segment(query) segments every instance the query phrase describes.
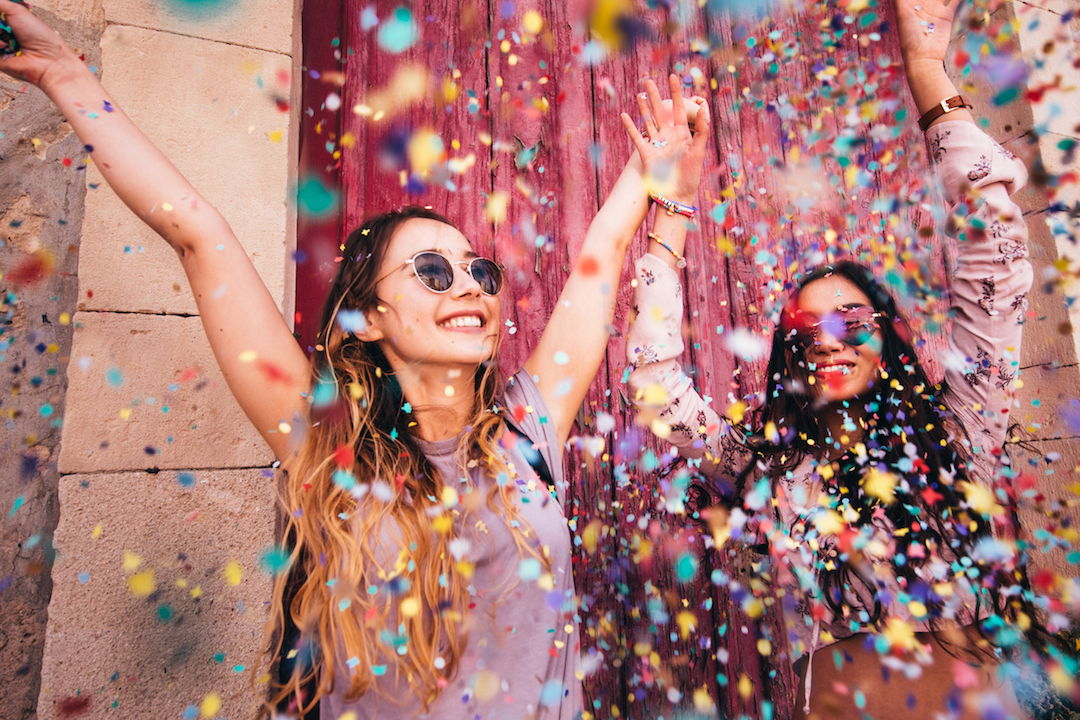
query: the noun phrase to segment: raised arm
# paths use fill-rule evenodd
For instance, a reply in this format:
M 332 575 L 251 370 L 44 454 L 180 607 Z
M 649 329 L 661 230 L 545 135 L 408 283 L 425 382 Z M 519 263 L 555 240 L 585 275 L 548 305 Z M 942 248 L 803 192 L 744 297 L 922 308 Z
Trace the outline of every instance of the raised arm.
M 945 364 L 949 406 L 967 430 L 971 441 L 976 476 L 987 481 L 991 476 L 1008 427 L 1015 375 L 1018 367 L 1027 294 L 1032 282 L 1032 270 L 1027 258 L 1027 230 L 1020 208 L 1008 197 L 1025 184 L 1028 175 L 1022 163 L 978 128 L 967 110 L 955 110 L 939 116 L 927 130 L 931 159 L 942 182 L 951 212 L 950 233 L 956 252 L 956 263 L 950 281 L 952 323 L 949 336 L 950 351 Z M 920 115 L 959 93 L 943 69 L 957 0 L 897 0 L 898 27 L 909 85 Z
M 551 413 L 560 443 L 566 440 L 579 409 L 603 359 L 614 315 L 616 292 L 627 248 L 648 211 L 648 184 L 664 183 L 677 198 L 691 204 L 696 196 L 708 133 L 708 110 L 697 113 L 692 136 L 678 78 L 673 75 L 669 78 L 672 97 L 672 111 L 665 112 L 657 86 L 650 80 L 645 82 L 648 101 L 638 98 L 646 118 L 659 117 L 663 120 L 650 123 L 650 141 L 645 141 L 627 114 L 621 116 L 636 150 L 589 227 L 578 258 L 538 344 L 524 366 L 537 379 L 537 385 Z
M 22 49 L 18 55 L 0 55 L 0 71 L 37 85 L 58 107 L 74 129 L 112 189 L 135 214 L 159 234 L 177 252 L 192 288 L 206 334 L 227 382 L 238 403 L 280 459 L 288 457 L 291 445 L 289 436 L 277 431 L 282 420 L 291 424 L 306 417 L 307 405 L 303 396 L 310 384 L 309 364 L 248 257 L 224 218 L 206 201 L 116 105 L 97 80 L 57 34 L 22 5 L 0 0 L 0 11 L 6 15 Z

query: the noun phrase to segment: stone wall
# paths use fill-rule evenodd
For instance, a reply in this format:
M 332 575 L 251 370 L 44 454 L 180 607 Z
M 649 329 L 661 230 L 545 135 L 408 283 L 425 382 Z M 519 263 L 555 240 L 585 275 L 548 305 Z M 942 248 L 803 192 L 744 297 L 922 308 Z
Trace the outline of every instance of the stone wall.
M 5 372 L 0 404 L 4 426 L 0 436 L 0 497 L 4 513 L 0 540 L 0 717 L 33 718 L 38 693 L 47 608 L 52 586 L 53 532 L 58 520 L 57 461 L 65 402 L 66 372 L 70 354 L 77 289 L 76 279 L 86 171 L 78 165 L 82 147 L 61 116 L 42 93 L 0 74 L 0 296 L 0 357 Z M 99 39 L 105 23 L 100 1 L 79 4 L 42 3 L 38 11 L 94 64 L 100 62 Z
M 121 204 L 94 167 L 64 167 L 64 156 L 81 162 L 80 144 L 39 91 L 4 85 L 4 144 L 21 165 L 17 185 L 3 182 L 5 253 L 28 253 L 38 244 L 57 256 L 56 273 L 19 293 L 14 310 L 18 343 L 8 350 L 8 363 L 24 362 L 18 434 L 36 430 L 36 438 L 4 436 L 8 449 L 29 458 L 2 480 L 26 496 L 13 524 L 5 524 L 5 554 L 14 550 L 12 584 L 1 596 L 8 639 L 0 664 L 8 676 L 0 680 L 1 708 L 19 708 L 14 717 L 248 717 L 261 695 L 256 675 L 271 578 L 261 557 L 273 546 L 275 522 L 271 454 L 233 402 L 208 348 L 181 266 L 172 251 Z M 99 0 L 93 3 L 42 0 L 34 6 L 100 68 L 102 81 L 121 106 L 230 222 L 285 314 L 293 312 L 290 261 L 295 223 L 287 198 L 296 154 L 294 32 L 299 12 L 292 1 L 249 0 L 233 3 L 153 3 L 142 0 Z M 63 416 L 62 449 L 57 452 L 58 421 Z M 186 7 L 203 7 L 203 16 L 192 15 Z M 43 610 L 50 593 L 47 633 Z M 38 547 L 26 547 L 34 529 Z M 9 230 L 8 216 L 22 222 Z M 40 409 L 49 400 L 52 416 Z

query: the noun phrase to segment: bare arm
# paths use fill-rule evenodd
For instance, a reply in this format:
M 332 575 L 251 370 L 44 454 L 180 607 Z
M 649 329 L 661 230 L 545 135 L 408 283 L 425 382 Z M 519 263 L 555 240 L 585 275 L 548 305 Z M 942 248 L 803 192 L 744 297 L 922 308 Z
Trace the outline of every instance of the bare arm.
M 578 259 L 536 348 L 525 364 L 525 369 L 537 378 L 537 384 L 552 415 L 560 443 L 566 441 L 578 411 L 603 359 L 609 337 L 608 329 L 614 317 L 616 291 L 627 249 L 648 210 L 648 183 L 664 181 L 676 199 L 695 198 L 708 134 L 708 112 L 698 113 L 695 122 L 696 139 L 691 137 L 678 78 L 670 76 L 673 112 L 664 113 L 658 89 L 651 80 L 646 83 L 650 102 L 656 109 L 653 115 L 665 118 L 650 129 L 650 136 L 662 145 L 645 142 L 628 116 L 623 114 L 622 119 L 635 145 L 636 150 L 589 227 Z
M 303 393 L 309 388 L 309 364 L 277 308 L 272 297 L 224 218 L 196 190 L 115 104 L 94 76 L 57 35 L 21 5 L 0 0 L 0 12 L 6 14 L 23 50 L 16 56 L 0 56 L 0 70 L 38 85 L 65 115 L 110 186 L 132 211 L 167 241 L 179 256 L 193 292 L 212 349 L 235 399 L 281 460 L 290 452 L 289 436 L 278 431 L 280 422 L 294 423 L 307 415 Z

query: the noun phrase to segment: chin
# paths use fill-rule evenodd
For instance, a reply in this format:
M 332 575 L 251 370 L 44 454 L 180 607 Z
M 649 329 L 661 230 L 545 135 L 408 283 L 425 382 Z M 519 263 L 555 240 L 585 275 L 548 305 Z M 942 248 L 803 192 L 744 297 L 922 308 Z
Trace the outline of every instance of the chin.
M 870 393 L 875 390 L 875 385 L 871 383 L 869 384 L 861 384 L 832 389 L 824 389 L 818 392 L 816 396 L 820 403 L 824 404 L 840 402 L 853 400 Z

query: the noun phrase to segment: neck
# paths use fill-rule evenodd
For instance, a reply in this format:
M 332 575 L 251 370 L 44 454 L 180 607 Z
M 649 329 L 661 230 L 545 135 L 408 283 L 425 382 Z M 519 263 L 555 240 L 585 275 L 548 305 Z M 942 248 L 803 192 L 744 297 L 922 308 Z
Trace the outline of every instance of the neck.
M 867 411 L 865 407 L 866 399 L 857 397 L 847 401 L 830 402 L 819 408 L 819 416 L 825 427 L 827 440 L 823 453 L 825 457 L 832 458 L 841 455 L 864 439 L 866 434 L 866 419 Z
M 396 369 L 396 376 L 406 400 L 411 406 L 411 414 L 417 425 L 413 428 L 417 436 L 428 441 L 436 441 L 457 436 L 463 430 L 470 419 L 475 391 L 475 367 L 425 365 L 420 367 L 404 366 Z

